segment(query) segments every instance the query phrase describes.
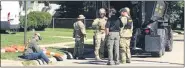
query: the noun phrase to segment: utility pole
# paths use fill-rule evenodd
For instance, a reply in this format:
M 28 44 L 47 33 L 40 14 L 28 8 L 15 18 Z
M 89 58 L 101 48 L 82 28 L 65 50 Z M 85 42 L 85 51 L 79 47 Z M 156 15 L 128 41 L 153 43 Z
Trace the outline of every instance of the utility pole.
M 27 41 L 27 0 L 24 1 L 25 6 L 24 4 L 25 8 L 25 16 L 24 29 L 24 45 L 26 45 Z

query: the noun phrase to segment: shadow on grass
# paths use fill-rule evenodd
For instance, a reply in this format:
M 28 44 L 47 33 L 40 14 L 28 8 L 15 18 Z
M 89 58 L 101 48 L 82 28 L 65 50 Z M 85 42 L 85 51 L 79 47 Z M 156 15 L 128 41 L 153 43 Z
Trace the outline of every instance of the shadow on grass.
M 7 32 L 0 32 L 0 34 L 17 34 L 13 32 L 12 33 L 8 32 Z
M 7 32 L 0 32 L 2 34 L 10 34 Z

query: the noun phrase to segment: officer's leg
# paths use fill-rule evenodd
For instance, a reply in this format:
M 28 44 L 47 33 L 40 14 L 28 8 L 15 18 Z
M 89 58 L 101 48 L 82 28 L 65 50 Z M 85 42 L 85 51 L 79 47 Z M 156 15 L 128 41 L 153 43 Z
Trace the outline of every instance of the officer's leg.
M 83 54 L 84 56 L 83 52 L 84 54 L 84 38 L 81 38 L 79 42 L 79 57 L 82 59 L 84 59 Z
M 75 41 L 75 45 L 73 54 L 74 58 L 78 57 L 78 49 L 79 45 L 78 40 L 80 39 L 76 38 Z
M 127 63 L 130 63 L 131 59 L 131 58 L 130 45 L 130 38 L 127 38 L 126 43 L 126 53 Z
M 101 35 L 97 34 L 96 33 L 95 40 L 96 41 L 95 48 L 95 52 L 94 50 L 96 60 L 100 60 L 99 53 L 101 42 Z
M 79 59 L 81 53 L 79 52 L 81 52 L 80 47 L 82 44 L 80 43 L 82 43 L 80 38 L 79 37 L 77 48 L 77 55 Z
M 119 64 L 119 51 L 120 39 L 119 33 L 116 33 L 115 36 L 115 44 L 114 48 L 115 52 L 114 50 L 115 54 L 114 52 L 115 56 L 115 63 L 118 64 Z
M 109 65 L 114 64 L 113 59 L 113 48 L 114 42 L 114 38 L 110 32 L 110 36 L 108 38 L 108 44 L 107 42 L 108 46 L 107 44 L 108 50 L 108 63 L 107 64 Z
M 126 63 L 126 49 L 125 38 L 120 38 L 120 57 L 121 63 Z
M 101 40 L 100 53 L 100 57 L 104 58 L 102 57 L 104 57 L 104 52 L 105 48 L 104 50 L 105 46 L 105 33 L 104 33 L 102 34 L 101 35 Z
M 73 57 L 76 58 L 76 54 L 77 48 L 76 50 L 77 44 L 76 40 L 75 39 L 75 44 L 73 52 Z

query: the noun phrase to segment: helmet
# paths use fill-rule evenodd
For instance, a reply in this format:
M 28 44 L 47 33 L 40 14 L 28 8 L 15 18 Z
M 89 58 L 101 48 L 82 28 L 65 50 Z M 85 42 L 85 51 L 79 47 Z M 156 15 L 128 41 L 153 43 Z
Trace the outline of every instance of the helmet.
M 99 11 L 99 13 L 106 13 L 106 10 L 104 8 L 100 8 Z
M 128 12 L 127 9 L 123 8 L 121 8 L 119 12 L 121 13 L 122 12 Z
M 126 9 L 128 13 L 130 13 L 130 9 L 127 7 L 124 8 Z

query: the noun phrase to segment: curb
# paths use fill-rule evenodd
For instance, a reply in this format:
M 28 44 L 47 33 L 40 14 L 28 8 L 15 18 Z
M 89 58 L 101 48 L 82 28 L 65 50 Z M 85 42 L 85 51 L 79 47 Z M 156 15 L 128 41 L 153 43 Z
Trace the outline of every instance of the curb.
M 67 56 L 67 59 L 73 59 L 73 55 L 69 52 L 68 51 L 64 51 L 64 52 Z
M 32 61 L 35 65 L 23 65 L 23 62 L 22 65 L 25 66 L 36 66 L 43 65 L 47 65 L 47 63 L 39 59 L 35 60 L 31 60 L 23 61 L 22 62 Z M 53 58 L 47 58 L 51 61 L 53 62 L 51 63 L 57 63 L 57 62 L 56 58 L 52 57 Z
M 56 58 L 53 57 L 51 58 L 48 59 L 53 62 L 57 62 Z

